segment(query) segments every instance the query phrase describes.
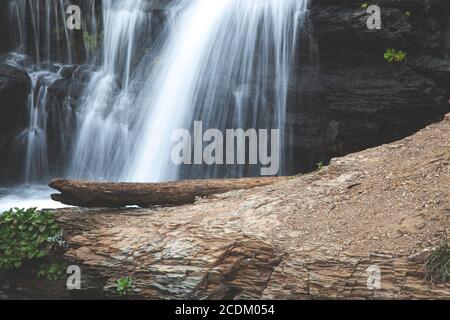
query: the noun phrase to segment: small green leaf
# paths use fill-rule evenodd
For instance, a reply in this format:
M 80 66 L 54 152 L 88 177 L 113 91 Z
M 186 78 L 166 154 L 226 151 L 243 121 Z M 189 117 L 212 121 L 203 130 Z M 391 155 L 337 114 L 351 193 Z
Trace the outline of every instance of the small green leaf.
M 39 250 L 36 255 L 37 258 L 41 258 L 45 256 L 45 251 L 41 250 Z
M 387 48 L 384 54 L 384 59 L 391 63 L 392 62 L 402 62 L 406 60 L 407 54 L 407 53 L 401 50 L 400 51 L 396 51 L 396 50 L 392 48 Z

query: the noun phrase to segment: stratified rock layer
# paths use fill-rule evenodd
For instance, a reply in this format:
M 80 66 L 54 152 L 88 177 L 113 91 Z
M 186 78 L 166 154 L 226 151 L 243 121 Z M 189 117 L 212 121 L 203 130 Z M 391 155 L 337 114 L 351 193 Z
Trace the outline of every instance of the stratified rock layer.
M 115 284 L 120 277 L 129 276 L 135 280 L 134 297 L 149 299 L 202 299 L 223 298 L 254 299 L 306 299 L 310 298 L 371 299 L 450 298 L 450 284 L 429 286 L 424 279 L 424 264 L 432 249 L 443 244 L 449 233 L 450 193 L 450 115 L 442 122 L 431 126 L 404 140 L 333 160 L 330 166 L 320 171 L 268 186 L 245 191 L 235 191 L 190 205 L 172 208 L 113 210 L 64 209 L 57 212 L 69 247 L 66 257 L 82 269 L 83 290 L 76 295 L 87 296 L 114 296 L 116 292 Z M 373 290 L 369 289 L 370 275 L 367 268 L 381 270 L 381 288 Z

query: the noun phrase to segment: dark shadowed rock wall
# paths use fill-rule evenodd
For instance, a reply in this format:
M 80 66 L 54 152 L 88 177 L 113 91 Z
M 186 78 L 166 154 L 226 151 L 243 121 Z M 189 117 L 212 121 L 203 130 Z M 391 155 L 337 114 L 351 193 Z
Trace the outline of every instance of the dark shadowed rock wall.
M 8 21 L 9 21 L 8 17 L 9 13 L 8 6 L 8 1 L 4 0 L 3 0 L 1 1 L 0 2 L 0 55 L 6 52 L 11 49 L 10 28 Z
M 1 64 L 0 67 L 0 171 L 3 177 L 7 176 L 9 180 L 15 180 L 22 170 L 24 159 L 23 148 L 19 147 L 20 143 L 19 140 L 20 134 L 29 126 L 29 119 L 27 107 L 28 96 L 31 88 L 30 80 L 26 72 L 17 69 L 10 66 Z
M 366 24 L 369 14 L 362 7 L 362 1 L 311 0 L 310 18 L 314 41 L 312 45 L 315 55 L 315 66 L 300 64 L 294 74 L 289 104 L 290 108 L 288 117 L 290 142 L 296 151 L 292 166 L 298 170 L 314 168 L 317 162 L 326 161 L 330 158 L 399 139 L 412 133 L 432 122 L 442 119 L 443 115 L 450 110 L 449 100 L 450 94 L 450 3 L 445 0 L 423 1 L 383 0 L 367 3 L 380 5 L 382 18 L 382 30 L 369 30 Z M 407 61 L 400 63 L 389 63 L 383 58 L 386 48 L 407 51 Z

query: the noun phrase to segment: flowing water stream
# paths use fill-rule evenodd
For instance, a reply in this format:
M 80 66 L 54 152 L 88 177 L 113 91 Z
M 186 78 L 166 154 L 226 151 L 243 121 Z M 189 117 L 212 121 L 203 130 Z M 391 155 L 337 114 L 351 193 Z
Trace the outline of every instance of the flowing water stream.
M 84 90 L 79 108 L 73 111 L 76 122 L 73 143 L 70 154 L 62 155 L 60 160 L 66 177 L 95 180 L 154 182 L 187 178 L 236 177 L 256 175 L 259 166 L 174 166 L 170 158 L 173 145 L 171 138 L 173 131 L 180 128 L 192 129 L 194 121 L 202 121 L 204 128 L 231 129 L 281 129 L 280 146 L 283 146 L 288 90 L 292 71 L 296 63 L 299 33 L 304 29 L 307 18 L 308 0 L 171 0 L 164 8 L 164 17 L 158 32 L 149 32 L 149 26 L 155 18 L 151 0 L 101 0 L 100 14 L 96 12 L 96 0 L 85 1 L 89 3 L 84 7 L 83 32 L 101 40 L 102 45 L 96 50 L 85 41 L 85 55 L 83 64 L 91 65 L 94 70 Z M 23 169 L 24 183 L 45 183 L 52 175 L 47 154 L 47 88 L 56 80 L 61 78 L 61 67 L 79 62 L 76 35 L 65 27 L 67 0 L 9 0 L 17 41 L 17 55 L 29 57 L 28 62 L 16 59 L 11 63 L 24 69 L 29 73 L 33 85 L 29 100 L 30 126 L 19 138 L 26 148 L 26 158 Z

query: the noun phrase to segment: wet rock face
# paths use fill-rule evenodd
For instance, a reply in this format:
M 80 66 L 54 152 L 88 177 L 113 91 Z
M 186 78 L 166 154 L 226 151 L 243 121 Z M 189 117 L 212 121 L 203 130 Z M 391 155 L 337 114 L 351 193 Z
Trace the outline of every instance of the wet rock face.
M 375 2 L 381 8 L 382 22 L 382 30 L 369 30 L 366 26 L 368 15 L 361 2 L 357 0 L 344 1 L 338 4 L 332 0 L 311 0 L 311 18 L 314 22 L 314 27 L 320 38 L 329 43 L 352 45 L 357 48 L 361 43 L 357 41 L 364 41 L 366 46 L 375 44 L 388 45 L 395 45 L 404 44 L 417 45 L 421 48 L 436 48 L 442 45 L 443 35 L 445 34 L 442 22 L 448 18 L 449 5 L 445 0 L 425 1 L 383 0 Z
M 2 35 L 0 38 L 0 54 L 2 54 L 6 52 L 10 49 L 10 44 L 11 40 L 9 38 L 10 33 L 9 29 L 8 18 L 7 19 L 8 9 L 7 11 L 8 2 L 6 1 L 1 1 L 0 4 L 0 34 Z
M 0 116 L 1 132 L 4 134 L 16 130 L 17 127 L 24 127 L 28 124 L 27 105 L 27 98 L 30 88 L 30 80 L 27 73 L 8 65 L 2 64 L 0 67 L 0 96 L 2 104 L 0 107 Z
M 304 62 L 298 64 L 290 90 L 287 137 L 290 145 L 295 150 L 291 164 L 293 172 L 315 168 L 315 163 L 341 155 L 400 139 L 442 118 L 450 109 L 450 67 L 448 56 L 450 52 L 450 39 L 448 35 L 450 4 L 446 1 L 378 1 L 382 17 L 382 30 L 369 30 L 366 25 L 369 15 L 361 6 L 361 1 L 346 1 L 338 4 L 330 0 L 312 0 L 310 10 L 311 29 L 315 40 L 311 43 L 316 65 L 305 63 L 310 52 L 304 49 L 300 58 Z M 407 52 L 407 60 L 400 63 L 389 63 L 384 58 L 386 47 Z
M 18 137 L 22 131 L 28 127 L 29 117 L 27 107 L 28 96 L 31 85 L 28 75 L 24 72 L 9 65 L 1 64 L 0 67 L 0 181 L 12 177 L 8 174 L 11 172 L 20 172 L 19 168 L 21 163 L 19 160 L 15 161 L 8 161 L 17 157 L 17 159 L 22 159 L 20 154 L 17 154 L 15 146 Z
M 49 162 L 51 166 L 50 171 L 56 176 L 64 174 L 64 164 L 71 155 L 73 142 L 75 138 L 77 122 L 76 119 L 76 111 L 79 110 L 82 100 L 82 96 L 92 74 L 92 69 L 88 66 L 71 65 L 63 67 L 60 71 L 61 78 L 53 82 L 48 88 L 48 101 L 46 106 L 48 115 L 47 124 L 47 134 L 48 154 Z

